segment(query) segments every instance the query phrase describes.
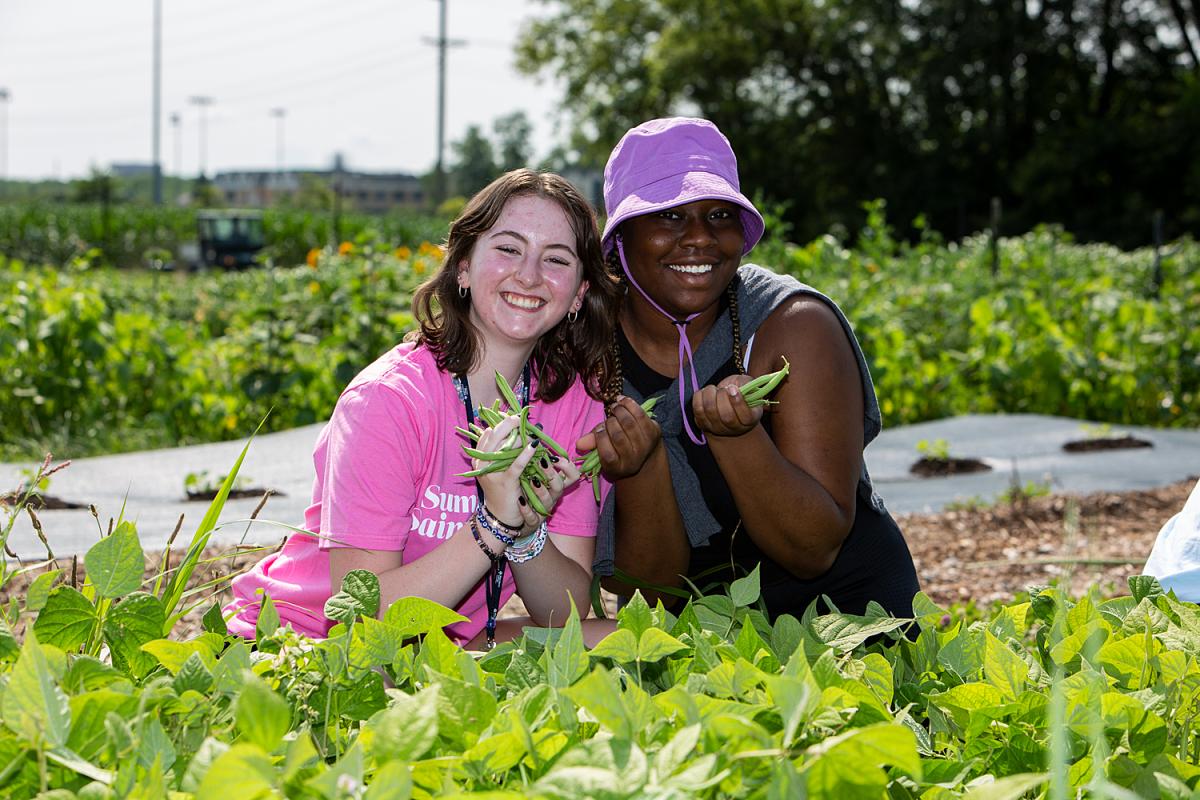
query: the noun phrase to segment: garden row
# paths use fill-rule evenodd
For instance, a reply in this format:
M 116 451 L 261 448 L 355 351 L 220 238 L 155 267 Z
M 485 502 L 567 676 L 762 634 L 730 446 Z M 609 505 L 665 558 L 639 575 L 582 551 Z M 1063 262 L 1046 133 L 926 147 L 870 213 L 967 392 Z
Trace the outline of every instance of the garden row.
M 134 205 L 40 204 L 0 204 L 0 255 L 27 263 L 66 267 L 73 264 L 141 268 L 158 261 L 176 259 L 181 243 L 196 240 L 195 210 L 177 208 L 154 208 Z M 265 244 L 263 255 L 281 264 L 300 264 L 309 250 L 345 240 L 377 239 L 413 247 L 424 240 L 440 240 L 446 225 L 440 218 L 407 212 L 380 217 L 354 213 L 333 214 L 270 208 L 263 213 Z
M 463 618 L 425 599 L 402 598 L 380 615 L 379 581 L 368 571 L 352 571 L 324 609 L 337 624 L 327 640 L 311 641 L 284 627 L 266 598 L 252 643 L 228 634 L 217 606 L 204 615 L 205 632 L 184 642 L 171 635 L 189 600 L 184 589 L 223 502 L 217 498 L 180 566 L 143 583 L 144 555 L 134 526 L 125 521 L 86 553 L 82 580 L 71 569 L 46 572 L 0 615 L 0 782 L 9 797 L 72 798 L 427 798 L 432 797 L 573 798 L 898 798 L 1012 800 L 1023 797 L 1193 797 L 1200 784 L 1200 608 L 1164 595 L 1154 578 L 1131 578 L 1128 598 L 1070 597 L 1050 587 L 970 621 L 916 596 L 914 620 L 815 612 L 768 621 L 761 612 L 757 570 L 731 584 L 725 594 L 695 598 L 676 613 L 648 606 L 638 595 L 619 612 L 617 630 L 587 651 L 574 613 L 560 630 L 534 629 L 486 654 L 466 652 L 448 641 L 441 627 Z
M 325 420 L 346 381 L 411 329 L 410 292 L 439 265 L 440 251 L 428 244 L 416 251 L 364 242 L 309 252 L 306 264 L 231 274 L 174 275 L 101 269 L 35 267 L 0 259 L 0 459 L 38 459 L 47 448 L 66 457 L 243 436 L 272 408 L 268 430 Z M 826 237 L 800 247 L 771 242 L 754 253 L 755 260 L 795 275 L 836 299 L 847 312 L 867 353 L 887 426 L 974 412 L 1039 412 L 1113 423 L 1192 427 L 1200 425 L 1200 333 L 1192 314 L 1200 304 L 1200 245 L 1183 241 L 1158 259 L 1153 251 L 1122 252 L 1108 246 L 1074 244 L 1058 231 L 1042 230 L 998 242 L 994 250 L 984 236 L 949 245 L 930 239 L 911 246 L 893 240 L 878 208 L 852 248 Z

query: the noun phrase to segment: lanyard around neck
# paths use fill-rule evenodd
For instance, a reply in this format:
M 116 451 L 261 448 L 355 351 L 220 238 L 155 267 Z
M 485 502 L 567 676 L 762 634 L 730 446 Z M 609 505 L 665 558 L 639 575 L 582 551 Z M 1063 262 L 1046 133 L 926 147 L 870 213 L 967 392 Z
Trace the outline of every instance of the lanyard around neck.
M 488 573 L 485 577 L 485 596 L 487 608 L 487 621 L 485 625 L 488 649 L 493 647 L 506 562 L 502 557 L 493 561 Z M 468 427 L 476 421 L 475 407 L 472 401 L 469 384 L 464 374 L 453 375 L 454 385 L 459 399 L 463 402 Z M 523 368 L 521 381 L 515 392 L 522 406 L 527 405 L 529 401 L 531 377 L 531 369 L 528 360 Z M 483 491 L 477 479 L 475 480 L 478 503 L 483 504 Z M 510 409 L 512 413 L 520 409 Z

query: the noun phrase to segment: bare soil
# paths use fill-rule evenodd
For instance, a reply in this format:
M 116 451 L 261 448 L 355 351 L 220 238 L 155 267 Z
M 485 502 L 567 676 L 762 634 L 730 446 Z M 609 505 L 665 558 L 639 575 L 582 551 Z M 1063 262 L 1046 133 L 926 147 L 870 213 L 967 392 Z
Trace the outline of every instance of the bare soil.
M 968 508 L 935 514 L 903 514 L 897 518 L 911 549 L 924 592 L 941 605 L 972 602 L 981 606 L 1009 599 L 1033 586 L 1067 579 L 1076 593 L 1095 583 L 1106 596 L 1128 594 L 1127 576 L 1138 574 L 1163 523 L 1182 508 L 1197 479 L 1191 479 L 1147 492 L 1103 492 L 1084 496 L 1054 495 L 983 508 Z M 206 553 L 206 561 L 193 577 L 193 584 L 229 577 L 247 569 L 274 549 L 235 550 L 227 548 Z M 47 567 L 37 567 L 9 582 L 0 592 L 0 605 L 25 592 L 31 580 Z M 188 615 L 175 633 L 185 638 L 200 630 L 200 617 L 213 599 L 224 603 L 229 597 L 227 589 Z M 84 578 L 83 558 L 73 559 L 58 558 L 64 581 L 70 581 L 73 569 L 77 586 Z M 157 574 L 163 557 L 161 553 L 147 554 L 147 577 Z M 519 601 L 505 607 L 502 616 L 523 614 Z M 174 550 L 169 557 L 172 565 L 182 560 L 183 550 Z
M 923 478 L 938 477 L 946 477 L 952 475 L 991 471 L 992 467 L 980 460 L 973 458 L 941 457 L 925 456 L 914 462 L 910 469 L 910 473 Z
M 1067 452 L 1091 452 L 1121 449 L 1150 448 L 1154 445 L 1149 441 L 1127 434 L 1122 436 L 1111 436 L 1069 441 L 1063 444 L 1062 449 Z

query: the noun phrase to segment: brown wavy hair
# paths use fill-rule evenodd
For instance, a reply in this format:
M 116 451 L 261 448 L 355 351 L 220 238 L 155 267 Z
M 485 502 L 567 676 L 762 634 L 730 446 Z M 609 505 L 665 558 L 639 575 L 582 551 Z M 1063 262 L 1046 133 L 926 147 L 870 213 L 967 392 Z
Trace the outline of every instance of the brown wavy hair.
M 590 396 L 601 401 L 613 371 L 610 343 L 616 320 L 618 289 L 614 278 L 604 267 L 595 213 L 590 204 L 571 183 L 557 174 L 521 168 L 504 174 L 476 194 L 450 226 L 445 247 L 445 260 L 437 273 L 415 291 L 412 306 L 420 329 L 409 336 L 432 350 L 440 370 L 464 375 L 479 364 L 481 336 L 469 320 L 470 299 L 458 296 L 458 264 L 469 259 L 478 239 L 495 225 L 507 202 L 517 196 L 539 196 L 555 202 L 564 212 L 575 236 L 577 253 L 588 288 L 574 324 L 565 318 L 538 340 L 531 355 L 531 366 L 537 377 L 537 398 L 549 402 L 561 398 L 578 374 Z

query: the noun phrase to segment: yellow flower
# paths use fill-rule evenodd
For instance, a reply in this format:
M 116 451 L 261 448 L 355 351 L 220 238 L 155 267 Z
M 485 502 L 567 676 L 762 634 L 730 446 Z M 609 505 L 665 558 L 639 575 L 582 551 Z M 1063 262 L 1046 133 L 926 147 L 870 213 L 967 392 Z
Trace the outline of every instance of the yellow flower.
M 866 265 L 866 269 L 873 274 L 877 272 L 879 268 L 877 264 L 873 262 L 868 262 Z
M 223 424 L 226 430 L 234 430 L 238 424 L 238 418 L 233 414 L 229 414 L 223 419 Z
M 425 241 L 419 246 L 418 253 L 423 256 L 428 256 L 440 260 L 444 257 L 444 250 L 438 245 Z
M 317 295 L 320 291 L 320 286 L 319 282 L 315 281 L 311 281 L 308 286 L 309 293 L 313 295 Z
M 394 252 L 395 258 L 402 260 L 410 258 L 412 254 L 411 249 L 406 246 L 399 246 Z
M 308 253 L 306 259 L 307 264 L 313 269 L 317 268 L 321 252 L 319 248 L 312 248 Z
M 350 242 L 344 241 L 339 245 L 338 250 L 338 254 L 343 256 L 352 253 L 354 249 L 354 245 Z
M 425 261 L 421 259 L 416 259 L 412 264 L 412 269 L 415 274 L 419 275 L 423 275 L 426 270 L 426 266 Z

